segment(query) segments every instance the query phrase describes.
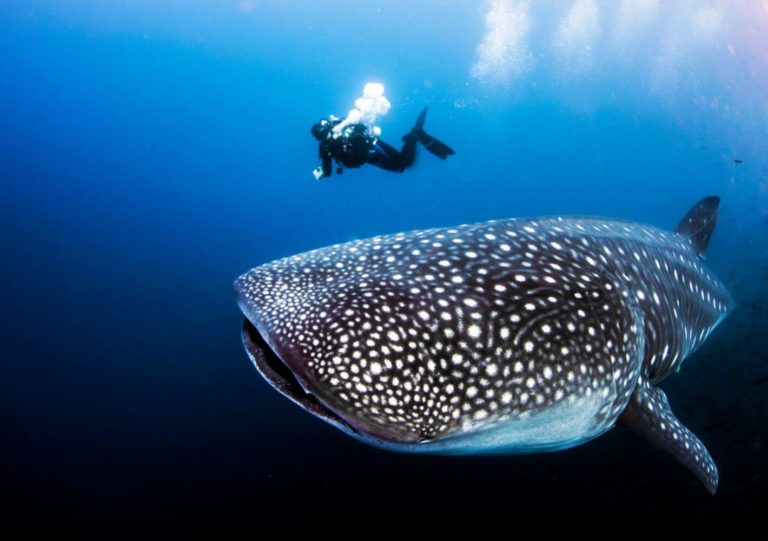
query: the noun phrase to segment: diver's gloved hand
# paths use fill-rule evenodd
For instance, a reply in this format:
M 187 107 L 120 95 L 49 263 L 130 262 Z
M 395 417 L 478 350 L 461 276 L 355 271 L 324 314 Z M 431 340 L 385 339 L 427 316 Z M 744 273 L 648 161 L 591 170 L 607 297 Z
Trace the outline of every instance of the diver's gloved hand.
M 312 172 L 313 175 L 316 180 L 321 180 L 324 176 L 324 175 L 322 167 L 318 166 Z

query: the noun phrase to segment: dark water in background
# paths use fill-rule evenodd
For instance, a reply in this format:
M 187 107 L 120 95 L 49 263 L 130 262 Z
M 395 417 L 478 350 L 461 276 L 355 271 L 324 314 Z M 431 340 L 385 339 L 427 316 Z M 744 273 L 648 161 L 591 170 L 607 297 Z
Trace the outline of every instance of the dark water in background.
M 0 499 L 0 529 L 55 528 L 179 533 L 205 526 L 253 530 L 274 517 L 307 524 L 330 515 L 337 527 L 354 518 L 376 524 L 419 518 L 432 527 L 503 518 L 522 530 L 537 519 L 590 521 L 669 520 L 688 525 L 756 518 L 766 493 L 768 272 L 768 91 L 768 8 L 763 2 L 642 3 L 642 14 L 622 20 L 619 3 L 553 3 L 521 8 L 521 2 L 467 3 L 430 1 L 421 3 L 273 2 L 108 3 L 0 2 Z M 391 454 L 364 446 L 306 414 L 270 389 L 249 364 L 239 340 L 240 316 L 230 288 L 234 277 L 257 264 L 315 247 L 383 233 L 516 216 L 589 213 L 672 227 L 696 200 L 712 193 L 724 198 L 707 264 L 724 279 L 740 306 L 665 388 L 677 415 L 705 441 L 721 470 L 721 489 L 713 499 L 684 468 L 620 428 L 586 445 L 562 453 L 510 457 L 450 458 Z M 431 105 L 426 127 L 458 151 L 444 163 L 422 152 L 415 168 L 400 176 L 365 167 L 319 183 L 310 176 L 317 152 L 308 127 L 322 115 L 345 114 L 367 80 L 383 81 L 394 109 L 382 121 L 384 140 L 396 142 L 425 104 Z M 477 48 L 489 28 L 529 54 L 491 59 Z M 646 27 L 620 26 L 645 18 Z

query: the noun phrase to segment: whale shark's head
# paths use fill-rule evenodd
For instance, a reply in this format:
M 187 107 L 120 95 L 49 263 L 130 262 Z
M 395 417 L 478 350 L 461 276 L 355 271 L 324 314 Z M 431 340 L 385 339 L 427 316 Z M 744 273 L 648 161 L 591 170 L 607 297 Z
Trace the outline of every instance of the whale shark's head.
M 423 368 L 408 369 L 405 363 L 417 363 L 423 356 L 409 347 L 407 333 L 387 329 L 397 320 L 403 325 L 407 322 L 394 315 L 397 301 L 388 297 L 382 304 L 372 300 L 364 303 L 367 294 L 351 285 L 341 296 L 325 294 L 317 281 L 318 275 L 304 277 L 311 285 L 294 289 L 284 288 L 281 283 L 284 277 L 269 264 L 239 277 L 235 285 L 236 297 L 245 316 L 242 329 L 243 342 L 250 358 L 263 377 L 279 392 L 306 410 L 347 433 L 370 443 L 409 444 L 433 438 L 448 426 L 435 426 L 431 432 L 424 431 L 424 416 L 431 390 L 426 382 L 432 379 L 418 374 Z M 425 381 L 423 388 L 416 389 L 415 381 Z M 404 401 L 403 390 L 411 393 Z

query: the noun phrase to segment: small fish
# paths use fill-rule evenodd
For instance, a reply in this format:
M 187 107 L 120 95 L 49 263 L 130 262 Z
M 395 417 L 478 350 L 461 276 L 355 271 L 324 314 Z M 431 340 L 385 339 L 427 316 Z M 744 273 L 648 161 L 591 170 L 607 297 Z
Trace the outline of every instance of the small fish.
M 743 160 L 739 159 L 734 159 L 734 163 L 738 164 L 742 164 L 743 162 Z
M 718 483 L 718 470 L 702 442 L 676 418 L 657 383 L 675 372 L 734 307 L 731 295 L 701 260 L 715 225 L 719 197 L 707 197 L 694 206 L 672 233 L 633 222 L 582 217 L 552 217 L 507 220 L 381 236 L 311 251 L 256 267 L 235 280 L 236 297 L 244 315 L 243 342 L 257 369 L 278 391 L 308 411 L 358 439 L 382 448 L 405 452 L 448 454 L 523 453 L 567 449 L 597 437 L 617 424 L 628 426 L 684 464 L 714 493 Z

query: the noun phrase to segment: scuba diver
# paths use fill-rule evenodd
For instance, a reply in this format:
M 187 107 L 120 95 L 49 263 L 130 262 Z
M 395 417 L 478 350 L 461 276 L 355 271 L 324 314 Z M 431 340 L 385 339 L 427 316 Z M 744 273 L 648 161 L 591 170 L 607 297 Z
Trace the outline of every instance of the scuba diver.
M 323 165 L 312 171 L 316 179 L 331 177 L 334 159 L 337 164 L 337 174 L 341 174 L 344 167 L 356 168 L 368 163 L 392 172 L 402 172 L 413 164 L 415 158 L 416 144 L 421 143 L 427 151 L 440 158 L 445 159 L 455 153 L 450 147 L 426 133 L 423 128 L 427 112 L 427 107 L 422 111 L 410 132 L 401 138 L 404 142 L 400 151 L 378 138 L 382 130 L 373 124 L 377 117 L 387 113 L 391 105 L 383 95 L 383 85 L 369 82 L 365 87 L 363 97 L 356 101 L 356 106 L 344 120 L 332 116 L 328 119 L 324 119 L 312 126 L 312 134 L 319 142 L 319 154 Z

